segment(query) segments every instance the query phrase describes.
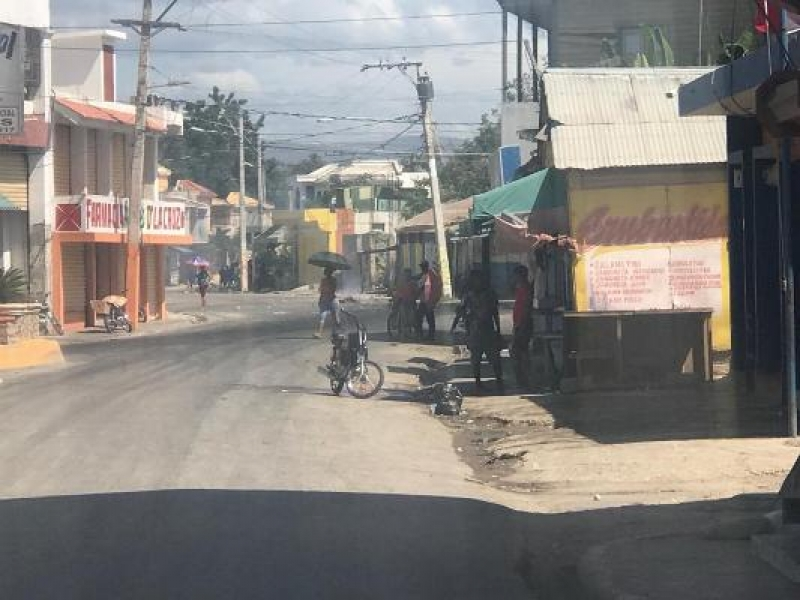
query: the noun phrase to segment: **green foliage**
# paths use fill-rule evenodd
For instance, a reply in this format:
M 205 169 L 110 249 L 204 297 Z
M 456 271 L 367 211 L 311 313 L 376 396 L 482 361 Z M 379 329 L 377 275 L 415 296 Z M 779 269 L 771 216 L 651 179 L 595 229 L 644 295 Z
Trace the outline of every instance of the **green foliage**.
M 404 219 L 409 219 L 416 215 L 432 208 L 432 200 L 429 196 L 429 191 L 428 187 L 431 182 L 427 179 L 423 181 L 416 181 L 414 190 L 399 190 L 398 198 L 404 201 L 402 215 Z
M 760 44 L 759 38 L 753 30 L 744 31 L 736 40 L 727 41 L 723 35 L 719 35 L 719 39 L 721 50 L 716 62 L 720 65 L 728 64 L 733 61 L 741 58 L 758 48 Z
M 161 145 L 161 161 L 172 170 L 174 179 L 190 179 L 214 191 L 221 197 L 239 189 L 238 138 L 238 124 L 240 112 L 244 114 L 245 142 L 245 162 L 257 165 L 257 133 L 263 126 L 264 116 L 254 120 L 245 108 L 247 101 L 235 98 L 234 93 L 224 94 L 215 86 L 207 99 L 187 104 L 184 115 L 184 134 L 180 136 L 168 136 Z M 257 172 L 249 166 L 246 170 L 246 187 L 248 195 L 255 197 L 257 193 Z
M 445 161 L 440 170 L 440 190 L 443 201 L 462 199 L 487 191 L 492 188 L 489 168 L 490 162 L 490 156 L 496 152 L 500 145 L 500 126 L 497 120 L 497 114 L 495 110 L 492 114 L 483 114 L 478 132 L 475 137 L 464 142 L 456 148 L 456 156 L 451 157 Z
M 634 64 L 635 67 L 671 67 L 675 65 L 675 59 L 672 47 L 661 28 L 657 26 L 647 25 L 643 25 L 641 31 L 644 52 L 637 55 Z
M 311 153 L 310 155 L 295 165 L 292 165 L 290 169 L 291 173 L 297 175 L 308 174 L 320 168 L 326 164 L 323 158 L 318 153 Z
M 20 269 L 14 268 L 4 269 L 0 267 L 0 303 L 8 303 L 21 301 L 25 299 L 27 284 L 24 274 Z

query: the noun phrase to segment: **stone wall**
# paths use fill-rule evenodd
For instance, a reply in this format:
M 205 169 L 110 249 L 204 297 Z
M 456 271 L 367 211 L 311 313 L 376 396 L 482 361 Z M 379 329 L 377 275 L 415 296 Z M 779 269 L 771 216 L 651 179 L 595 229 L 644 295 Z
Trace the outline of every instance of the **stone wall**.
M 39 304 L 6 304 L 0 306 L 0 345 L 7 345 L 21 340 L 32 339 L 39 336 Z

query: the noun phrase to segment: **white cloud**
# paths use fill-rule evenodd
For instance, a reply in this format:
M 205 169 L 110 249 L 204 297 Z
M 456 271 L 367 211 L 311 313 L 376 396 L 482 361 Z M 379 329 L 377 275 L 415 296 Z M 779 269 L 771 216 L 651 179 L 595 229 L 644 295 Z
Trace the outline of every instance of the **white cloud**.
M 256 94 L 260 94 L 263 88 L 260 80 L 251 72 L 241 69 L 237 69 L 232 71 L 201 71 L 190 73 L 189 78 L 192 84 L 210 89 L 215 85 L 223 90 L 232 91 L 236 91 L 238 96 L 243 96 Z

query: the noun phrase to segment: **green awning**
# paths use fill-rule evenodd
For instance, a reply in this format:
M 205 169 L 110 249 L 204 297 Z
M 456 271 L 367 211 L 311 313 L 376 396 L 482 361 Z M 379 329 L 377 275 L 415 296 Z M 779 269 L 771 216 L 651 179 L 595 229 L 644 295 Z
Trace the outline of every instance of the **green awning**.
M 528 215 L 534 208 L 541 209 L 562 207 L 566 205 L 566 185 L 564 175 L 561 171 L 554 169 L 545 169 L 480 195 L 475 196 L 472 217 L 478 219 L 497 216 L 503 213 L 521 215 Z

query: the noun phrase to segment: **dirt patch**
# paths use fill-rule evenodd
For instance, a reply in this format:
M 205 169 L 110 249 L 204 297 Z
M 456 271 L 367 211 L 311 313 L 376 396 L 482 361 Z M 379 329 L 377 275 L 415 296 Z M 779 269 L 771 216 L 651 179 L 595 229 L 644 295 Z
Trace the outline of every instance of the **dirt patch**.
M 524 462 L 529 451 L 525 449 L 513 450 L 506 448 L 504 442 L 530 435 L 534 430 L 552 429 L 552 423 L 530 419 L 522 422 L 496 417 L 472 417 L 467 409 L 462 415 L 451 417 L 436 417 L 451 430 L 454 447 L 461 458 L 472 470 L 475 481 L 506 490 L 530 492 L 532 489 L 517 489 L 520 487 L 506 480 L 509 476 L 513 475 Z

